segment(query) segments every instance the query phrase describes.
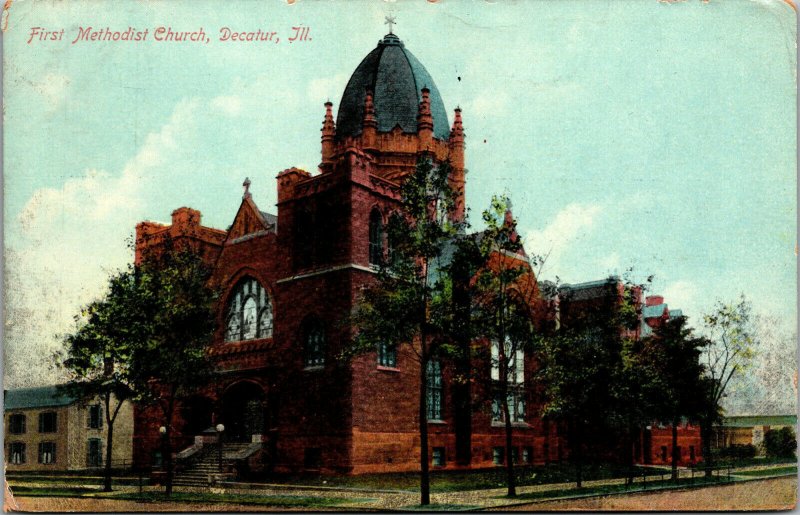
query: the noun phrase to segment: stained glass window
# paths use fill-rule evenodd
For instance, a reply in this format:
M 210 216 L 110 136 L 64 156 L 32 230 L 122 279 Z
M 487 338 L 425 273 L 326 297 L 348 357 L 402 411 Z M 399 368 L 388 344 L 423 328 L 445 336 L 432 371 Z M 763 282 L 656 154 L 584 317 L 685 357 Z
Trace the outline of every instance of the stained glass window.
M 246 278 L 237 283 L 228 303 L 227 318 L 225 341 L 229 342 L 272 337 L 273 325 L 273 315 L 272 302 L 268 293 L 255 279 Z

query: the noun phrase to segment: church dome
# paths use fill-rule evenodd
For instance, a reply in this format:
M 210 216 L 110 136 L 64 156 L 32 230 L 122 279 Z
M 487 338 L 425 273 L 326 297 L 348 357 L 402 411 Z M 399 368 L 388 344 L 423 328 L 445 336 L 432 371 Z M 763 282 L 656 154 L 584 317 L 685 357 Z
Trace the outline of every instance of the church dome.
M 440 139 L 448 138 L 450 130 L 447 115 L 444 104 L 432 78 L 424 67 L 405 47 L 397 36 L 390 33 L 379 42 L 377 47 L 364 58 L 353 73 L 344 91 L 339 107 L 336 124 L 337 139 L 361 134 L 366 92 L 368 88 L 373 91 L 373 100 L 378 132 L 390 132 L 397 124 L 406 133 L 417 133 L 417 116 L 421 99 L 421 90 L 426 87 L 430 90 L 430 107 L 433 119 L 433 135 Z

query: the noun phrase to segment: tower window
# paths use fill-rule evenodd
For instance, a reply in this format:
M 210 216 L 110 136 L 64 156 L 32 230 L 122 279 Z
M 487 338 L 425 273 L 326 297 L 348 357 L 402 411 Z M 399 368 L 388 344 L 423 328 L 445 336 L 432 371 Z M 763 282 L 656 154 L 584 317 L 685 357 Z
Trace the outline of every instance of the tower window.
M 230 342 L 264 338 L 271 338 L 273 330 L 273 311 L 271 299 L 265 289 L 254 278 L 246 278 L 237 283 L 228 304 L 225 341 Z
M 320 321 L 316 319 L 310 319 L 305 325 L 304 346 L 305 366 L 310 367 L 323 366 L 325 361 L 325 347 L 326 347 L 324 327 Z
M 432 360 L 428 362 L 427 369 L 427 416 L 428 420 L 442 420 L 442 411 L 443 390 L 441 364 L 439 360 Z
M 369 262 L 373 265 L 380 265 L 383 261 L 383 226 L 382 217 L 380 211 L 376 209 L 373 209 L 370 215 L 369 226 Z

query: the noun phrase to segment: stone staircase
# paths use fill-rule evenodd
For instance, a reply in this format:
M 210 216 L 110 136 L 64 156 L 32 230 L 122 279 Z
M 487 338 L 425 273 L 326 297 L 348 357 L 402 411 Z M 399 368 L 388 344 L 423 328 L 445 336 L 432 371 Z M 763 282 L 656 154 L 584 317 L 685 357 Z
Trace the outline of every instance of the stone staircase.
M 206 445 L 186 467 L 176 473 L 173 479 L 173 486 L 206 487 L 211 483 L 212 478 L 217 478 L 220 474 L 218 447 L 214 445 Z M 238 460 L 245 459 L 260 448 L 260 444 L 244 443 L 223 443 L 222 468 L 224 472 L 230 470 L 230 464 Z

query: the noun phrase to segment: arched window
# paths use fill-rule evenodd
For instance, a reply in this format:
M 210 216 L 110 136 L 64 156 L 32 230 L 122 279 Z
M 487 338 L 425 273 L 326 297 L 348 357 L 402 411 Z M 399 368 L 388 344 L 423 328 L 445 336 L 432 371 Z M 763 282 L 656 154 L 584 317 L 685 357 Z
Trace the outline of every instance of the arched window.
M 306 367 L 312 367 L 323 366 L 325 361 L 326 340 L 324 327 L 318 319 L 308 319 L 304 325 L 303 335 L 304 339 L 304 362 Z
M 230 298 L 227 311 L 225 341 L 230 342 L 272 337 L 273 325 L 273 312 L 271 299 L 265 289 L 254 278 L 244 278 L 237 284 Z
M 370 264 L 377 265 L 383 261 L 383 226 L 381 212 L 376 208 L 371 211 L 369 223 L 369 260 Z
M 396 235 L 398 231 L 400 231 L 403 222 L 400 216 L 396 213 L 393 213 L 389 219 L 387 234 L 387 251 L 389 263 L 395 265 L 399 259 L 399 255 L 396 250 L 397 244 L 396 240 L 397 236 Z

